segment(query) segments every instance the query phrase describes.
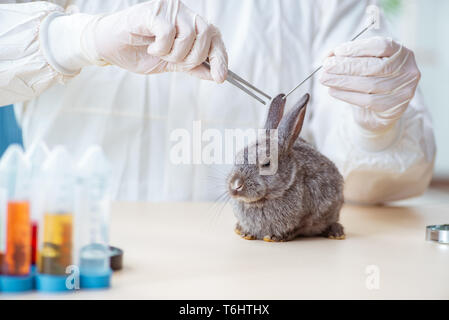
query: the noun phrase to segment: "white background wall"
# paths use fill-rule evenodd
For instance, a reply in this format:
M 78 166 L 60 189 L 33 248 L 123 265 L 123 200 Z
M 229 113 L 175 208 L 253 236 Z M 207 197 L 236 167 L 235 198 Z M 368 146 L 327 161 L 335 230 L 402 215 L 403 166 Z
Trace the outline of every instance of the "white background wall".
M 387 13 L 387 16 L 394 27 L 396 34 L 404 44 L 415 51 L 417 61 L 422 73 L 421 87 L 433 118 L 438 151 L 435 172 L 435 176 L 449 177 L 449 0 L 402 0 L 400 8 L 395 12 Z

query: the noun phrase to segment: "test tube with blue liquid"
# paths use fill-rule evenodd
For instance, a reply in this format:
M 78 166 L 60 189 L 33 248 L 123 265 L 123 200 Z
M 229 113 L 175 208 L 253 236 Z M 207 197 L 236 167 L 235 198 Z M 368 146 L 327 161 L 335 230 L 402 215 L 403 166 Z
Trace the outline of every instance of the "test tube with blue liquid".
M 110 286 L 110 279 L 112 272 L 110 266 L 109 231 L 109 221 L 110 203 L 111 167 L 101 148 L 96 145 L 88 149 L 80 161 L 77 168 L 78 176 L 78 193 L 76 218 L 78 259 L 80 270 L 80 280 L 81 288 L 106 288 Z

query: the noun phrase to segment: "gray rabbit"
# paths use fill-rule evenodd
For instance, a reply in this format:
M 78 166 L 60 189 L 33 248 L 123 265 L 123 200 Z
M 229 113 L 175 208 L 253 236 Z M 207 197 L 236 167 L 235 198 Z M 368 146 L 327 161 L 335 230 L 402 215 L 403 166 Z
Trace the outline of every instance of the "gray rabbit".
M 232 199 L 235 215 L 238 221 L 235 232 L 245 239 L 250 240 L 261 239 L 271 242 L 288 241 L 300 236 L 323 236 L 334 239 L 345 239 L 343 226 L 339 222 L 339 213 L 344 201 L 343 192 L 343 178 L 334 164 L 301 138 L 298 138 L 304 121 L 309 95 L 305 95 L 285 117 L 283 117 L 285 102 L 284 95 L 280 94 L 271 103 L 265 126 L 267 132 L 271 129 L 278 129 L 278 152 L 275 160 L 270 146 L 275 138 L 267 134 L 252 145 L 246 147 L 236 155 L 242 159 L 241 164 L 236 163 L 227 178 L 228 191 Z M 278 166 L 274 174 L 260 175 L 261 170 L 268 170 L 272 166 Z M 254 161 L 249 161 L 251 153 L 257 155 Z

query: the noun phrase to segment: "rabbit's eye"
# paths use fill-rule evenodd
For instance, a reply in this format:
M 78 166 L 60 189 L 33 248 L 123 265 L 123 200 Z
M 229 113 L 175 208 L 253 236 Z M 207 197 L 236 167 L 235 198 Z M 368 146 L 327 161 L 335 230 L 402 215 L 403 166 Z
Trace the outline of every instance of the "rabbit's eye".
M 261 167 L 266 168 L 270 166 L 270 161 L 269 160 L 267 161 L 266 162 L 261 164 Z

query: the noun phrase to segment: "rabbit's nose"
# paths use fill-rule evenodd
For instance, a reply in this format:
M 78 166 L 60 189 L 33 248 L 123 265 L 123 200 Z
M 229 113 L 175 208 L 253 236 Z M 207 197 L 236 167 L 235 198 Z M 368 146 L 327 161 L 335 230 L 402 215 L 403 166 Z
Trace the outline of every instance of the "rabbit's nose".
M 234 194 L 235 194 L 243 189 L 244 183 L 242 179 L 241 178 L 237 178 L 231 182 L 231 189 Z

